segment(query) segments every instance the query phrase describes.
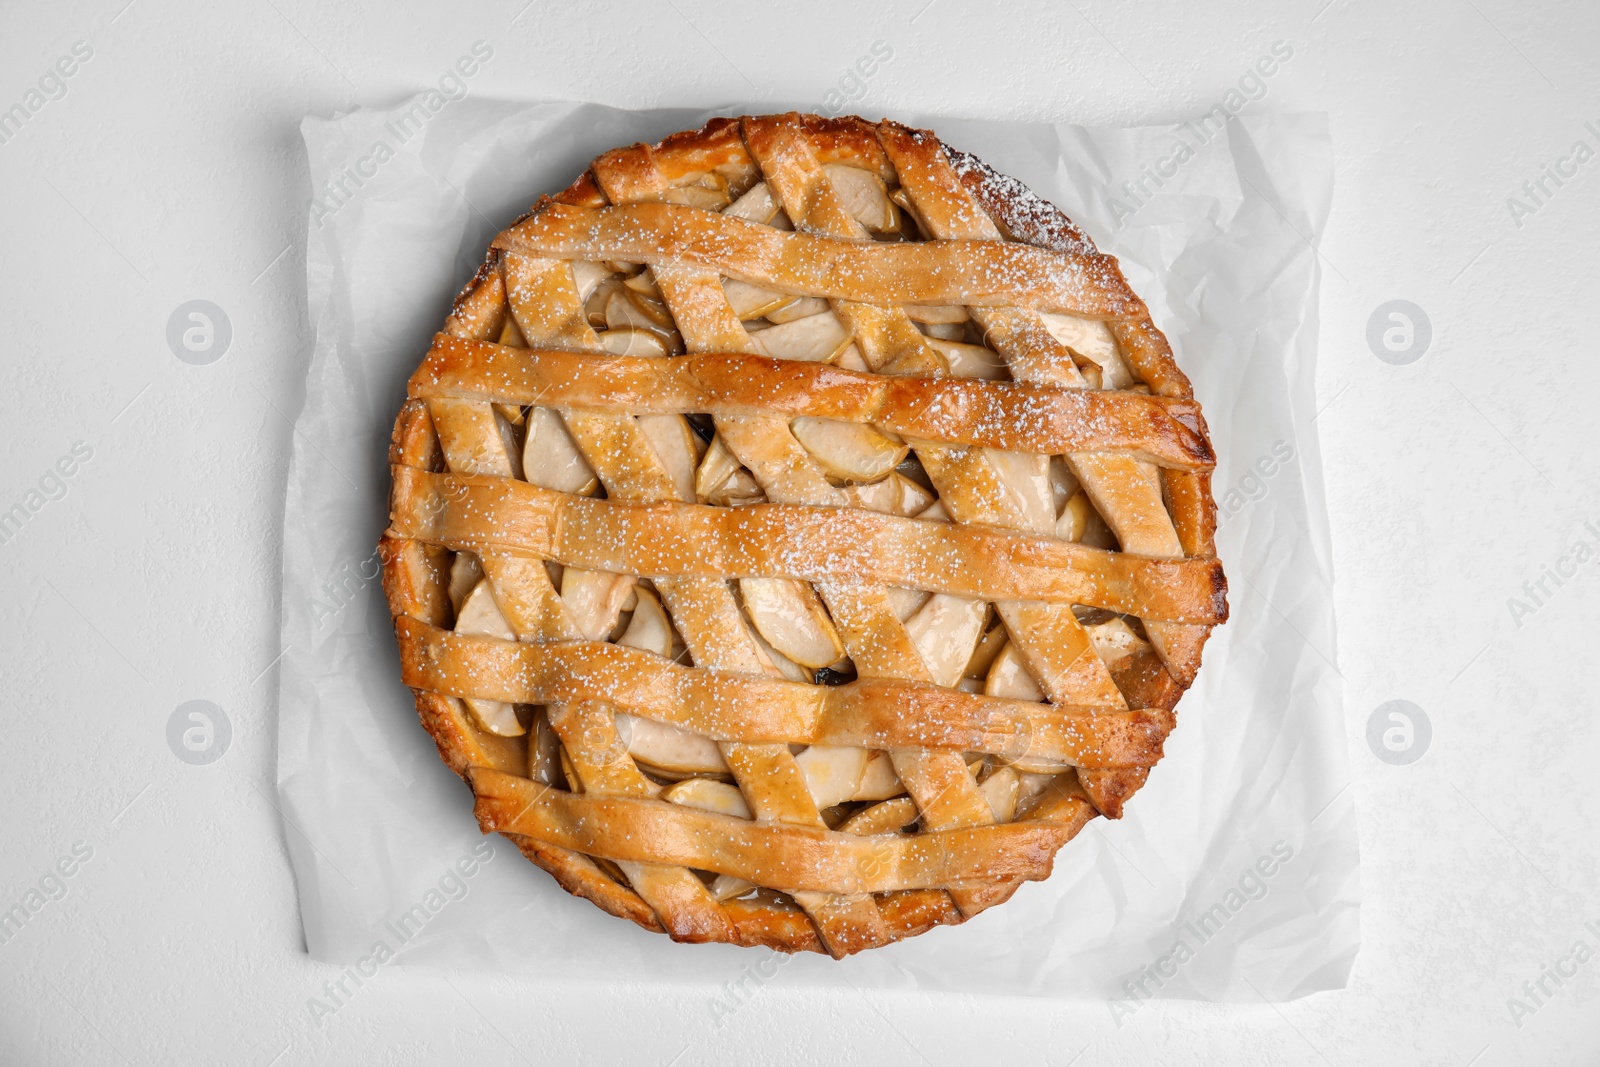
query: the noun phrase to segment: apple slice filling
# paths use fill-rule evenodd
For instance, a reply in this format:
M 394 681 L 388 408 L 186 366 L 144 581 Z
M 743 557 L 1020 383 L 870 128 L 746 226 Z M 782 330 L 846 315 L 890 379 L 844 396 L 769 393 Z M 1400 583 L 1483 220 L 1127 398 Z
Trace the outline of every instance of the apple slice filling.
M 480 579 L 463 601 L 457 613 L 455 632 L 469 635 L 493 637 L 505 640 L 516 640 L 516 635 L 504 618 L 494 600 L 490 582 Z M 465 703 L 485 730 L 500 736 L 522 736 L 526 731 L 518 719 L 514 705 L 506 702 L 473 698 L 466 698 Z

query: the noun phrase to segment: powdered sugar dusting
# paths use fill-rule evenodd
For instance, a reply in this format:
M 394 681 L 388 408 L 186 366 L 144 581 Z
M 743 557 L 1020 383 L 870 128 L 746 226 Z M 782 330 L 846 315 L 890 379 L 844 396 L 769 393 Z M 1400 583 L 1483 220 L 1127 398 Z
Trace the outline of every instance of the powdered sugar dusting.
M 1034 192 L 1019 180 L 996 171 L 975 156 L 947 146 L 946 151 L 953 168 L 969 192 L 978 199 L 986 211 L 1009 230 L 1013 239 L 1057 251 L 1089 255 L 1098 252 L 1094 242 L 1060 209 Z

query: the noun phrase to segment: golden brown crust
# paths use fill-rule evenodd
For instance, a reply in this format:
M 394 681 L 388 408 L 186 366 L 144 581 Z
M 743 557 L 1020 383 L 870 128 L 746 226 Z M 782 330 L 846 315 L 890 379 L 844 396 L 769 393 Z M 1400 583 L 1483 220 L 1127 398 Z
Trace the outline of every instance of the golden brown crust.
M 479 728 L 459 700 L 422 691 L 414 691 L 419 718 L 434 738 L 443 760 L 452 770 L 465 779 L 472 768 L 489 768 L 509 772 L 521 772 L 526 766 L 525 747 L 517 744 L 514 739 L 493 735 Z
M 448 327 L 455 336 L 473 339 L 498 336 L 506 318 L 506 307 L 504 283 L 497 267 L 497 258 L 492 252 L 474 277 L 456 298 Z
M 522 405 L 540 402 L 553 407 L 638 414 L 680 414 L 805 416 L 874 425 L 906 437 L 1019 452 L 1049 454 L 1089 450 L 1124 453 L 1166 469 L 1206 469 L 1215 461 L 1204 432 L 1195 428 L 1199 409 L 1191 402 L 1117 391 L 1064 390 L 1022 383 L 956 378 L 891 378 L 831 366 L 738 353 L 698 353 L 671 360 L 514 348 L 440 335 L 408 386 L 414 399 L 463 398 Z
M 851 577 L 881 585 L 1000 601 L 1046 601 L 1093 606 L 1146 619 L 1205 625 L 1225 622 L 1227 607 L 1220 563 L 1214 558 L 1153 559 L 986 527 L 849 509 L 760 502 L 735 509 L 683 503 L 635 504 L 555 492 L 528 483 L 480 475 L 431 474 L 398 464 L 392 470 L 395 485 L 390 526 L 396 535 L 459 551 L 495 548 L 591 570 L 653 577 L 782 578 L 824 583 L 846 568 Z
M 416 690 L 457 697 L 532 704 L 601 700 L 631 714 L 721 740 L 784 744 L 850 746 L 875 749 L 942 748 L 1093 768 L 1148 766 L 1158 761 L 1171 721 L 1169 712 L 1044 704 L 871 678 L 823 688 L 773 677 L 675 665 L 656 655 L 605 642 L 527 643 L 461 635 L 402 616 L 396 619 L 404 682 Z
M 581 213 L 566 218 L 613 229 L 610 245 L 566 231 L 569 251 L 582 245 L 587 252 L 653 252 L 652 248 L 616 242 L 631 218 L 680 218 L 673 205 L 641 203 L 698 174 L 714 170 L 736 194 L 766 176 L 802 174 L 783 170 L 764 154 L 803 138 L 813 166 L 842 162 L 892 182 L 896 175 L 894 155 L 934 174 L 953 165 L 960 187 L 1006 237 L 1054 254 L 1048 261 L 1019 251 L 934 253 L 927 250 L 849 253 L 844 265 L 876 269 L 879 281 L 857 290 L 822 285 L 797 262 L 822 252 L 802 236 L 749 235 L 734 226 L 747 249 L 739 263 L 719 258 L 713 266 L 730 273 L 760 267 L 746 277 L 771 282 L 812 278 L 795 290 L 834 296 L 879 296 L 934 304 L 954 294 L 942 279 L 964 270 L 992 271 L 1014 265 L 1073 281 L 1066 288 L 1008 287 L 1006 302 L 1058 307 L 1105 316 L 1129 366 L 1160 401 L 1095 400 L 1091 402 L 1169 414 L 1153 450 L 1136 458 L 1166 460 L 1159 472 L 1160 495 L 1182 555 L 1201 563 L 1214 557 L 1215 506 L 1210 493 L 1210 445 L 1188 381 L 1173 361 L 1170 348 L 1139 300 L 1127 290 L 1113 260 L 1099 256 L 1090 240 L 1061 213 L 971 157 L 944 149 L 930 133 L 850 118 L 825 119 L 814 116 L 781 116 L 770 119 L 716 119 L 700 130 L 683 132 L 653 146 L 639 145 L 606 154 L 564 192 L 540 202 L 507 245 L 525 254 L 551 251 L 549 224 L 564 217 L 551 204 Z M 1170 713 L 1190 681 L 1211 624 L 1225 617 L 1225 583 L 1218 568 L 1210 565 L 1201 597 L 1209 605 L 1204 626 L 1149 623 L 1160 653 L 1142 652 L 1114 674 L 1115 693 L 1132 711 L 1107 709 L 1111 722 L 1147 722 L 1151 732 L 1140 736 L 1136 765 L 1062 773 L 1045 792 L 1024 803 L 1026 822 L 987 828 L 1040 841 L 1038 849 L 1015 859 L 1023 876 L 1043 877 L 1055 852 L 1098 812 L 1114 817 L 1148 774 L 1148 763 L 1173 723 Z M 1021 882 L 1007 878 L 950 893 L 940 888 L 888 890 L 877 894 L 869 928 L 831 924 L 823 911 L 799 907 L 788 897 L 764 892 L 720 903 L 728 923 L 714 938 L 787 951 L 828 951 L 837 956 L 954 923 L 1008 898 Z M 453 615 L 446 592 L 449 552 L 427 539 L 402 535 L 403 525 L 384 536 L 384 584 L 406 657 L 408 679 L 438 681 L 423 669 L 418 633 L 445 625 Z M 528 786 L 526 742 L 485 733 L 457 697 L 417 689 L 418 712 L 447 765 L 464 777 L 508 785 L 513 793 Z M 687 940 L 704 939 L 688 929 L 669 929 L 616 865 L 510 831 L 505 836 L 568 891 L 647 929 Z M 397 473 L 396 519 L 412 520 L 419 477 L 448 470 L 423 397 L 467 396 L 473 389 L 423 389 L 401 409 L 389 458 Z M 507 322 L 508 297 L 502 277 L 502 251 L 491 250 L 484 266 L 461 293 L 444 332 L 451 337 L 486 343 L 498 340 Z M 998 344 L 1056 353 L 1057 364 L 1039 363 L 1038 374 L 1055 374 L 1066 351 L 1029 321 L 999 307 L 984 313 L 986 334 Z M 643 801 L 588 799 L 566 793 L 560 804 L 627 813 L 668 808 L 667 819 L 698 825 L 705 820 L 689 810 Z M 781 370 L 816 404 L 829 399 L 816 380 L 828 376 L 798 365 Z M 850 888 L 863 873 L 836 865 L 821 886 L 835 890 Z M 493 809 L 485 827 L 528 820 L 528 812 Z M 897 386 L 905 395 L 943 388 L 935 378 Z M 778 826 L 770 833 L 793 843 L 817 832 Z M 872 265 L 875 258 L 914 278 L 887 289 L 891 272 Z M 1085 684 L 1068 673 L 1054 683 L 1082 691 Z M 518 402 L 522 396 L 479 391 L 483 398 Z M 1092 274 L 1102 302 L 1078 284 Z M 858 332 L 883 326 L 851 318 Z M 890 886 L 894 880 L 879 870 L 874 886 Z M 473 477 L 444 475 L 458 485 L 473 485 Z M 951 508 L 962 503 L 959 487 L 951 486 Z M 889 843 L 892 855 L 911 854 L 903 844 Z M 614 847 L 616 843 L 585 839 L 584 845 Z M 451 639 L 456 642 L 490 644 L 490 639 Z M 705 842 L 694 840 L 680 847 L 705 849 Z M 1067 452 L 1076 441 L 1051 441 Z M 1051 670 L 1047 657 L 1029 666 Z M 945 858 L 950 862 L 976 862 L 970 856 Z M 1061 649 L 1073 647 L 1071 634 L 1064 634 Z M 1154 714 L 1166 718 L 1138 720 L 1132 716 Z M 849 836 L 823 832 L 829 842 Z M 523 225 L 544 216 L 544 224 Z M 564 833 L 584 834 L 570 825 Z M 844 852 L 859 847 L 844 841 Z
M 514 831 L 582 853 L 621 862 L 686 866 L 756 882 L 832 894 L 877 893 L 1047 877 L 1055 851 L 1070 836 L 1065 828 L 1037 820 L 920 833 L 863 836 L 795 825 L 761 823 L 651 799 L 574 793 L 539 784 L 517 775 L 473 766 L 468 776 L 477 798 L 476 813 L 483 832 Z
M 496 237 L 496 249 L 532 257 L 640 262 L 654 265 L 693 264 L 754 285 L 796 295 L 846 300 L 860 303 L 935 306 L 1017 307 L 1104 319 L 1138 318 L 1146 314 L 1142 302 L 1128 289 L 1113 259 L 1095 254 L 1051 253 L 1031 246 L 992 241 L 848 243 L 788 232 L 672 203 L 644 202 L 597 208 L 553 204 Z
M 761 899 L 750 900 L 732 899 L 723 904 L 738 930 L 739 944 L 749 947 L 760 947 L 787 952 L 805 951 L 823 953 L 827 951 L 823 945 L 812 922 L 801 909 Z
M 664 931 L 651 908 L 636 894 L 602 871 L 593 861 L 583 854 L 545 844 L 520 834 L 506 832 L 501 835 L 510 840 L 530 860 L 552 875 L 566 892 L 589 900 L 613 916 L 631 920 L 647 930 L 659 933 Z

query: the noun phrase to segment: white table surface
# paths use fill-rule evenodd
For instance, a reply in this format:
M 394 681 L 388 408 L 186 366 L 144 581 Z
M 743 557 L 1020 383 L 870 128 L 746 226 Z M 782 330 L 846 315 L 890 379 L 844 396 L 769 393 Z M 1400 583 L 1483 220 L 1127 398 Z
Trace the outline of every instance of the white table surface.
M 1600 7 L 1491 0 L 1016 4 L 999 12 L 914 0 L 867 14 L 851 4 L 740 5 L 690 0 L 566 13 L 555 5 L 205 4 L 13 5 L 0 19 L 0 104 L 34 111 L 0 149 L 5 448 L 0 513 L 21 502 L 28 520 L 1 545 L 0 676 L 8 768 L 0 778 L 0 910 L 44 885 L 43 904 L 0 949 L 0 1063 L 660 1063 L 1561 1064 L 1600 1062 L 1600 790 L 1590 662 L 1599 628 L 1600 500 L 1583 436 L 1594 420 L 1599 158 L 1577 162 L 1575 142 L 1600 149 Z M 705 989 L 494 979 L 388 967 L 315 1028 L 305 1006 L 337 972 L 306 957 L 273 787 L 279 526 L 288 441 L 307 354 L 303 254 L 308 199 L 299 118 L 393 101 L 431 84 L 480 38 L 495 50 L 470 87 L 477 96 L 585 98 L 625 106 L 822 103 L 877 40 L 893 50 L 850 107 L 870 116 L 895 109 L 1106 124 L 1173 122 L 1211 108 L 1278 39 L 1295 52 L 1250 108 L 1328 111 L 1338 159 L 1334 210 L 1326 237 L 1319 387 L 1363 863 L 1364 942 L 1349 989 L 1276 1006 L 1157 1002 L 1118 1022 L 1105 1005 L 963 996 L 798 993 L 761 988 L 721 1027 Z M 216 302 L 233 324 L 227 355 L 206 367 L 180 362 L 165 341 L 169 315 L 192 298 Z M 1406 766 L 1379 761 L 1365 739 L 1369 713 L 1392 698 L 1415 701 L 1433 725 L 1428 753 Z M 215 702 L 233 726 L 226 757 L 205 767 L 180 763 L 166 743 L 168 717 L 194 698 Z M 1398 367 L 1377 359 L 1365 338 L 1374 309 L 1397 298 L 1424 309 L 1434 337 L 1422 359 Z M 1558 563 L 1570 574 L 1532 598 L 1522 587 Z

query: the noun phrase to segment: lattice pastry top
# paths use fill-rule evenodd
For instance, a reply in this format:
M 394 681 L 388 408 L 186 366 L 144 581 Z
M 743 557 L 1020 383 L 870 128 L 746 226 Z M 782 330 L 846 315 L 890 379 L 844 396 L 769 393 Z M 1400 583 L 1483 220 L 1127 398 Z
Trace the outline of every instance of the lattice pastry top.
M 393 434 L 391 527 L 384 536 L 385 578 L 407 684 L 444 760 L 471 784 L 482 829 L 502 833 L 573 893 L 671 938 L 848 954 L 968 918 L 1049 872 L 1056 852 L 1098 812 L 1114 818 L 1157 760 L 1211 628 L 1226 618 L 1225 584 L 1213 545 L 1212 448 L 1188 382 L 1119 267 L 1053 207 L 923 130 L 793 114 L 730 120 L 601 156 L 581 179 L 501 233 L 414 377 Z

